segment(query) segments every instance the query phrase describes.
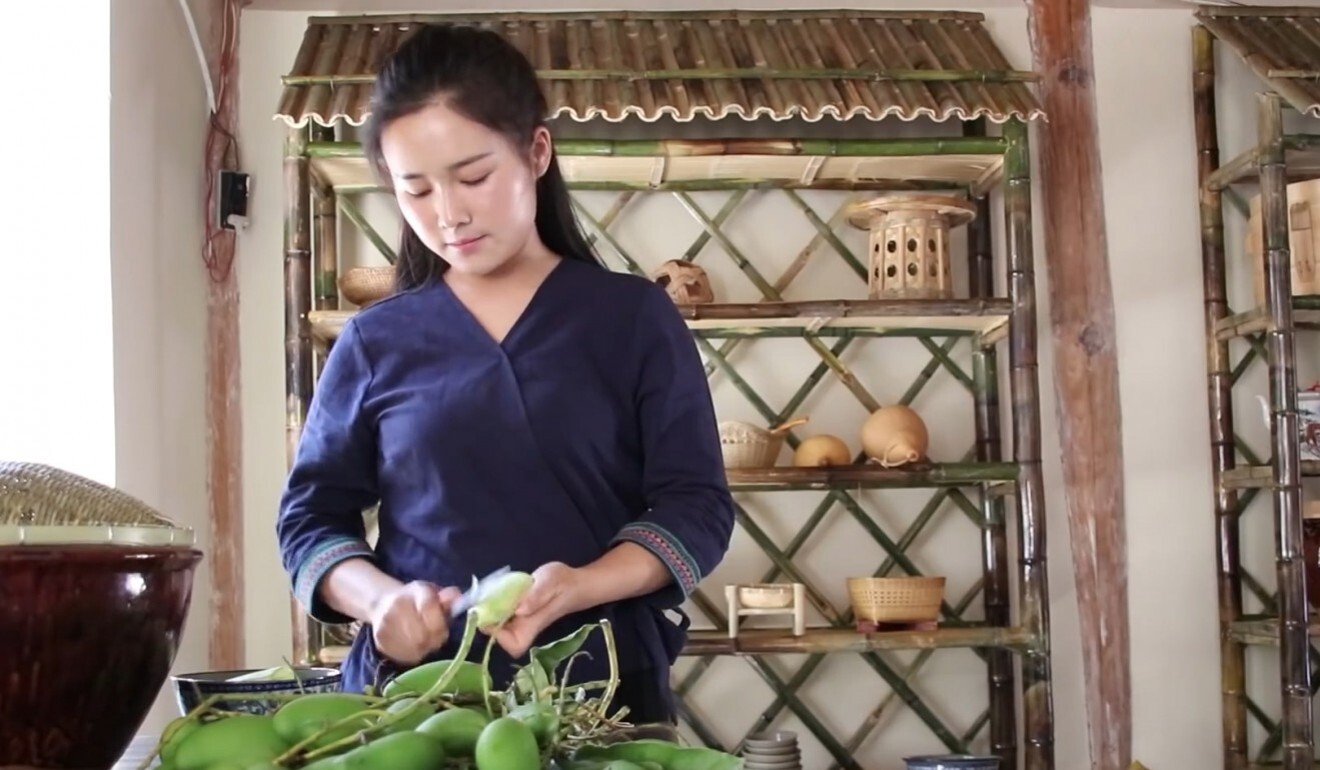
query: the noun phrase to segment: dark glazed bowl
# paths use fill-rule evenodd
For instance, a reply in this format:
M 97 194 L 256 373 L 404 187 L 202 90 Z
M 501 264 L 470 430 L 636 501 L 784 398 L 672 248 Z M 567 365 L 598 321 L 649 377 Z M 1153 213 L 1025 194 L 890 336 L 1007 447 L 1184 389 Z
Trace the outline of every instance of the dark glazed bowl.
M 201 551 L 179 547 L 135 547 L 118 545 L 0 546 L 0 767 L 109 769 L 125 750 L 164 683 L 176 655 L 189 604 L 195 568 L 202 557 Z

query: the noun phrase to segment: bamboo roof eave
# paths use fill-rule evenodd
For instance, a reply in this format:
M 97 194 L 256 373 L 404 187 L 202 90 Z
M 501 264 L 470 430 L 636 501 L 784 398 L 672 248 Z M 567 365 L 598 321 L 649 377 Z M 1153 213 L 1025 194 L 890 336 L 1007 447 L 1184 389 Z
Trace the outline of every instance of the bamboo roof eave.
M 1320 118 L 1320 55 L 1320 11 L 1297 7 L 1203 6 L 1196 13 L 1197 19 L 1217 38 L 1228 45 L 1244 62 L 1293 108 L 1306 115 Z
M 290 71 L 276 116 L 292 127 L 346 125 L 361 126 L 369 116 L 370 93 L 379 65 L 419 23 L 475 25 L 504 35 L 536 64 L 552 117 L 584 122 L 723 120 L 736 117 L 747 121 L 898 120 L 973 121 L 1037 120 L 1045 116 L 1030 88 L 1038 74 L 1014 69 L 986 31 L 981 13 L 837 11 L 757 11 L 647 13 L 425 14 L 312 18 Z M 594 46 L 588 62 L 572 47 L 586 25 L 605 42 L 667 38 L 669 46 L 624 50 L 622 42 Z M 797 49 L 816 52 L 809 62 L 790 54 Z M 737 50 L 762 52 L 755 61 L 733 54 Z M 730 42 L 711 50 L 701 41 L 712 38 Z M 604 96 L 619 93 L 621 84 L 629 95 L 623 99 Z M 764 98 L 764 94 L 792 94 L 791 98 Z

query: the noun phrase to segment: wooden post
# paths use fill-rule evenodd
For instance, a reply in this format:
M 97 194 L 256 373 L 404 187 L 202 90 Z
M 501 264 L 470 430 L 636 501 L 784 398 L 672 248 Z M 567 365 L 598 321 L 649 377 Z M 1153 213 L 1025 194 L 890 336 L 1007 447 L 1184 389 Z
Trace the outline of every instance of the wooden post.
M 1280 623 L 1280 662 L 1284 769 L 1297 770 L 1313 767 L 1313 748 L 1308 626 L 1302 547 L 1300 498 L 1300 465 L 1288 216 L 1281 98 L 1274 93 L 1258 95 L 1258 154 L 1265 267 L 1266 308 L 1271 324 L 1265 335 L 1269 358 L 1269 382 L 1271 409 L 1271 431 L 1274 454 L 1272 486 L 1276 524 L 1277 571 Z
M 306 128 L 290 128 L 286 138 L 284 163 L 285 199 L 284 229 L 285 237 L 284 284 L 285 294 L 286 428 L 286 462 L 292 465 L 311 397 L 313 357 L 308 313 L 311 308 L 310 205 L 308 160 L 304 153 L 308 132 Z M 294 662 L 307 662 L 310 654 L 309 619 L 295 599 L 291 606 Z
M 238 277 L 234 268 L 235 240 L 233 231 L 220 230 L 210 205 L 204 212 L 207 237 L 202 256 L 208 270 L 206 355 L 209 554 L 212 576 L 212 598 L 208 623 L 209 642 L 208 663 L 215 670 L 237 669 L 245 665 L 245 627 L 243 563 L 242 457 Z M 208 0 L 202 14 L 210 20 L 205 41 L 210 76 L 221 96 L 209 121 L 204 160 L 207 187 L 236 154 L 236 148 L 221 140 L 222 134 L 236 135 L 238 78 L 235 57 L 238 29 L 228 29 L 237 17 L 236 0 Z M 204 199 L 212 201 L 209 189 Z
M 1080 621 L 1092 767 L 1101 770 L 1127 770 L 1131 762 L 1130 659 L 1121 421 L 1113 300 L 1107 253 L 1088 0 L 1027 0 L 1035 70 L 1041 74 L 1040 90 L 1048 122 L 1040 125 L 1042 183 L 1046 230 L 1045 239 L 1062 463 Z
M 1216 323 L 1229 314 L 1226 293 L 1223 200 L 1222 190 L 1210 189 L 1207 183 L 1220 162 L 1215 107 L 1215 79 L 1213 37 L 1204 26 L 1193 29 L 1194 67 L 1194 95 L 1200 210 L 1207 353 L 1207 381 L 1215 507 L 1221 656 L 1222 726 L 1225 770 L 1246 770 L 1248 763 L 1244 646 L 1228 633 L 1231 624 L 1242 618 L 1239 533 L 1238 493 L 1223 486 L 1223 475 L 1235 466 L 1232 400 L 1232 370 L 1228 341 L 1216 339 Z

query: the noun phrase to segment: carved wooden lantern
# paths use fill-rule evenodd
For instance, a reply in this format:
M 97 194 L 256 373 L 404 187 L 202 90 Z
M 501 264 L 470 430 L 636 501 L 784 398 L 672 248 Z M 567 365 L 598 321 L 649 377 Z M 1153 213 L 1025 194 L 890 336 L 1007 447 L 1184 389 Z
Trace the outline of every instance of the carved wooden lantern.
M 652 280 L 664 288 L 675 303 L 682 304 L 701 304 L 714 302 L 714 296 L 707 274 L 703 269 L 690 261 L 675 259 L 663 263 L 651 276 Z
M 869 297 L 874 298 L 951 298 L 953 294 L 949 263 L 949 231 L 971 221 L 975 215 L 975 207 L 964 199 L 946 196 L 902 193 L 885 195 L 853 206 L 849 213 L 849 222 L 856 227 L 869 230 Z

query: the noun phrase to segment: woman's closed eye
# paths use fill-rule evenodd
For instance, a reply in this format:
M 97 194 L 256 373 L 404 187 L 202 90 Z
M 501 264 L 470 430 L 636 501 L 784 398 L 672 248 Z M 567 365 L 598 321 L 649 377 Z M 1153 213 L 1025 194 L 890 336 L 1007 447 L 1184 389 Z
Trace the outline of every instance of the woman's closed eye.
M 489 172 L 481 176 L 473 179 L 464 180 L 460 180 L 463 185 L 471 187 L 478 186 L 490 178 L 492 172 Z
M 411 198 L 422 198 L 430 194 L 431 190 L 429 189 L 417 191 L 409 190 L 403 190 L 407 196 Z

